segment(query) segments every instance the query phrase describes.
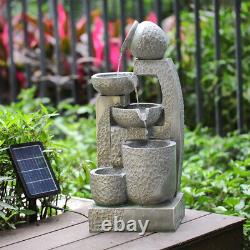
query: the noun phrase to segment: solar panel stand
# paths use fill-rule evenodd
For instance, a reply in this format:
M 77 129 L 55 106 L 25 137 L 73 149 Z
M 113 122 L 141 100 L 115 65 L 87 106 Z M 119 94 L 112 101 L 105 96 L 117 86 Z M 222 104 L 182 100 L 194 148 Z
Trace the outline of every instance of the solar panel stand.
M 58 194 L 60 192 L 60 188 L 50 164 L 49 160 L 44 152 L 43 154 L 44 148 L 41 142 L 31 142 L 29 143 L 23 143 L 16 145 L 11 145 L 9 151 L 13 164 L 14 168 L 21 183 L 25 194 L 28 199 L 36 199 L 49 196 Z
M 30 223 L 38 221 L 37 220 L 37 210 L 36 199 L 28 199 L 29 205 L 29 210 L 35 211 L 35 213 L 29 216 L 29 221 Z
M 21 185 L 23 189 L 24 193 L 27 198 L 29 210 L 35 211 L 36 212 L 28 217 L 29 222 L 33 222 L 37 221 L 37 215 L 38 211 L 36 203 L 36 200 L 40 198 L 47 197 L 58 194 L 60 192 L 60 188 L 52 169 L 48 158 L 44 152 L 44 148 L 41 142 L 29 142 L 10 146 L 9 151 L 10 157 L 13 163 L 13 166 L 16 172 L 18 181 Z

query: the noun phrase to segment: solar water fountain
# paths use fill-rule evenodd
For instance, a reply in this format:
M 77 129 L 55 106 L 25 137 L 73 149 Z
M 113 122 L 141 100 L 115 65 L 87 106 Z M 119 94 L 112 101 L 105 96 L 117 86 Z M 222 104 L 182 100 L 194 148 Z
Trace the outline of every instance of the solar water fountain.
M 130 49 L 135 59 L 134 72 L 101 73 L 92 76 L 91 81 L 94 87 L 100 94 L 97 99 L 96 106 L 97 148 L 97 155 L 98 169 L 91 171 L 91 191 L 95 202 L 89 210 L 89 228 L 91 232 L 97 232 L 110 230 L 117 231 L 130 230 L 126 226 L 120 230 L 115 224 L 116 220 L 125 225 L 134 221 L 137 225 L 129 231 L 140 231 L 138 224 L 148 222 L 147 231 L 172 231 L 176 230 L 184 216 L 184 202 L 183 195 L 180 191 L 180 187 L 182 168 L 184 113 L 182 93 L 177 71 L 172 59 L 168 58 L 164 59 L 164 54 L 167 47 L 167 37 L 163 30 L 155 24 L 150 22 L 139 23 L 135 21 L 124 42 L 121 51 Z M 130 103 L 130 93 L 134 91 L 137 85 L 137 76 L 157 76 L 161 88 L 162 100 L 161 104 L 151 103 Z

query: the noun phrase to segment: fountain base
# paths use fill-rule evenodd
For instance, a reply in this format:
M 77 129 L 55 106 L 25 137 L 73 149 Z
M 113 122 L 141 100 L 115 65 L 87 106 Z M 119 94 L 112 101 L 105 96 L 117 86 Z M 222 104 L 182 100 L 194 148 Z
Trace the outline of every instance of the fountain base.
M 114 223 L 115 220 L 123 221 L 126 226 L 128 221 L 134 220 L 136 224 L 136 230 L 131 231 L 132 232 L 136 231 L 140 232 L 140 226 L 138 225 L 139 221 L 144 225 L 148 219 L 149 223 L 146 232 L 157 232 L 176 231 L 179 225 L 185 214 L 185 209 L 183 193 L 179 192 L 176 197 L 169 201 L 158 205 L 144 206 L 134 205 L 130 205 L 126 204 L 121 206 L 111 207 L 98 206 L 94 204 L 92 206 L 89 210 L 88 219 L 89 217 L 89 228 L 90 232 L 103 232 L 103 222 L 108 221 L 110 224 L 109 231 L 116 231 Z M 125 225 L 124 230 L 122 231 L 130 231 Z

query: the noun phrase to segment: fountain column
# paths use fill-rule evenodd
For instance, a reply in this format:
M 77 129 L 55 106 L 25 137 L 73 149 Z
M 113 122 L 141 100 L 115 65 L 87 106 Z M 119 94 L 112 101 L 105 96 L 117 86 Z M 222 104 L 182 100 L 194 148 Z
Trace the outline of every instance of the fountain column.
M 107 96 L 101 95 L 97 97 L 96 106 L 96 124 L 97 132 L 96 130 L 97 136 L 97 142 L 96 140 L 97 146 L 97 163 L 98 167 L 110 167 L 111 165 L 111 116 L 110 111 L 111 113 L 111 107 L 118 106 L 123 107 L 129 104 L 129 99 L 130 101 L 129 95 L 117 96 Z
M 182 164 L 184 125 L 184 108 L 181 87 L 177 72 L 172 60 L 163 58 L 167 47 L 167 37 L 164 31 L 155 24 L 147 21 L 141 23 L 135 22 L 132 27 L 122 47 L 123 53 L 128 47 L 136 58 L 133 72 L 102 73 L 92 76 L 93 87 L 101 94 L 97 101 L 97 152 L 98 168 L 91 171 L 91 187 L 93 198 L 95 202 L 89 210 L 89 232 L 101 232 L 106 231 L 103 226 L 108 220 L 109 230 L 117 231 L 116 221 L 120 220 L 125 227 L 121 231 L 140 231 L 139 225 L 148 223 L 146 231 L 155 232 L 175 231 L 178 227 L 185 214 L 184 196 L 180 191 Z M 162 103 L 129 103 L 129 95 L 134 89 L 134 77 L 143 76 L 157 76 L 161 87 L 162 97 Z M 135 225 L 134 229 L 125 226 L 132 221 Z
M 159 139 L 170 139 L 176 142 L 176 149 L 177 171 L 176 175 L 173 172 L 170 181 L 176 176 L 175 188 L 172 180 L 170 193 L 175 189 L 175 191 L 179 191 L 180 187 L 182 168 L 183 155 L 184 135 L 184 110 L 183 99 L 182 95 L 181 86 L 177 72 L 176 68 L 171 58 L 166 59 L 156 60 L 142 60 L 136 59 L 134 67 L 134 73 L 137 75 L 152 76 L 156 76 L 158 79 L 160 84 L 162 95 L 162 105 L 164 109 L 164 115 L 163 124 L 160 126 L 153 126 L 153 137 Z

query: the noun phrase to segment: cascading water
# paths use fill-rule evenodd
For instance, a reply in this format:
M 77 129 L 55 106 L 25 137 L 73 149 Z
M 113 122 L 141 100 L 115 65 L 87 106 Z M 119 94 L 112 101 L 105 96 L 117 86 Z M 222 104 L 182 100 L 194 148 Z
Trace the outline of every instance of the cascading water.
M 145 130 L 145 137 L 147 141 L 149 138 L 149 134 L 147 124 L 148 113 L 148 109 L 140 109 L 138 106 L 138 112 L 137 112 L 140 119 L 144 124 Z
M 117 74 L 117 78 L 120 71 L 120 66 L 123 53 L 121 51 L 119 57 L 118 61 Z
M 145 136 L 147 140 L 149 139 L 148 136 L 147 120 L 147 110 L 145 109 L 140 109 L 138 106 L 138 115 L 141 120 L 144 124 L 145 130 Z M 118 61 L 117 74 L 117 78 L 120 71 L 120 67 L 122 59 L 123 54 L 126 52 L 126 46 L 122 46 L 124 45 L 124 43 L 123 41 L 120 51 L 120 53 Z M 134 87 L 134 89 L 136 97 L 137 104 L 139 103 L 139 99 L 137 87 L 137 79 L 138 78 L 131 76 Z
M 120 71 L 120 67 L 122 59 L 122 57 L 126 51 L 126 46 L 124 46 L 124 41 L 121 46 L 120 53 L 118 61 L 117 74 L 117 78 Z M 136 98 L 137 103 L 139 103 L 139 100 L 137 88 L 137 79 L 135 78 L 133 79 L 132 80 L 134 87 Z M 133 77 L 132 75 L 131 79 Z

